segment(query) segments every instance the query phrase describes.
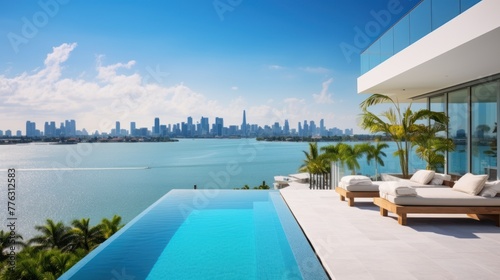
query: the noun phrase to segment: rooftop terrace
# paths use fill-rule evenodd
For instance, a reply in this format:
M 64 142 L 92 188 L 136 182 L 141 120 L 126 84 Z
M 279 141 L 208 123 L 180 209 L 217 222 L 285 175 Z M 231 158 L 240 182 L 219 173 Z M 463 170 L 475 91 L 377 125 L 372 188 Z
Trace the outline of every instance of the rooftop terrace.
M 491 222 L 473 220 L 464 215 L 408 215 L 408 226 L 399 226 L 395 216 L 390 213 L 388 218 L 380 216 L 378 207 L 373 204 L 371 199 L 357 199 L 355 207 L 348 207 L 346 202 L 341 202 L 337 193 L 332 190 L 309 190 L 295 184 L 289 188 L 282 189 L 281 193 L 315 250 L 332 279 L 452 279 L 498 279 L 500 272 L 500 229 Z

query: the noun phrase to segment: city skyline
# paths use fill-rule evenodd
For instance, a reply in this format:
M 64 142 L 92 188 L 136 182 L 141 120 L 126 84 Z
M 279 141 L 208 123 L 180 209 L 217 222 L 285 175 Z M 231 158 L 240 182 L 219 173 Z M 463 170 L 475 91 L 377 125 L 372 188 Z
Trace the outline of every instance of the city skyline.
M 296 128 L 290 126 L 289 121 L 285 119 L 282 124 L 277 122 L 271 125 L 260 125 L 247 122 L 245 109 L 241 125 L 230 124 L 224 127 L 224 118 L 217 117 L 211 124 L 208 117 L 202 117 L 194 124 L 192 116 L 186 117 L 186 122 L 176 123 L 161 123 L 160 118 L 155 116 L 151 126 L 142 127 L 137 125 L 137 122 L 131 120 L 129 129 L 122 125 L 121 121 L 115 121 L 115 126 L 109 131 L 89 131 L 85 128 L 77 129 L 76 120 L 66 120 L 57 127 L 55 121 L 44 121 L 44 130 L 36 127 L 36 123 L 27 119 L 24 133 L 18 129 L 14 135 L 11 130 L 0 130 L 0 136 L 15 136 L 40 137 L 81 136 L 112 136 L 116 137 L 127 136 L 138 136 L 142 137 L 157 136 L 189 137 L 206 136 L 220 137 L 235 136 L 249 137 L 266 136 L 326 136 L 353 135 L 353 128 L 347 128 L 341 129 L 336 127 L 328 128 L 324 125 L 324 121 L 322 118 L 317 125 L 315 120 L 305 120 L 302 122 L 298 122 Z
M 410 0 L 368 1 L 364 0 L 312 1 L 300 0 L 285 4 L 279 0 L 235 1 L 128 1 L 119 5 L 113 1 L 98 1 L 90 5 L 85 1 L 40 0 L 26 2 L 21 5 L 14 1 L 1 1 L 0 7 L 0 66 L 0 130 L 23 128 L 26 120 L 42 123 L 50 117 L 54 120 L 74 119 L 89 131 L 107 131 L 114 127 L 116 121 L 146 123 L 158 115 L 172 123 L 182 122 L 190 114 L 196 119 L 206 116 L 212 119 L 222 116 L 226 123 L 240 124 L 244 108 L 254 124 L 269 125 L 287 120 L 293 125 L 305 119 L 324 120 L 325 127 L 342 126 L 355 128 L 357 134 L 363 132 L 358 125 L 359 105 L 367 96 L 357 94 L 356 80 L 360 72 L 359 53 L 417 3 Z

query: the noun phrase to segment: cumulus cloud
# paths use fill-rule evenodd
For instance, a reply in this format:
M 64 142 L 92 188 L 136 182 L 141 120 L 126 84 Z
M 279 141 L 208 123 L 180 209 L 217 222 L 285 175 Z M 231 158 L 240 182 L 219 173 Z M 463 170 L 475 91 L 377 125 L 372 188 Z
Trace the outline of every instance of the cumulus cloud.
M 317 103 L 324 104 L 329 104 L 333 103 L 332 94 L 331 95 L 328 91 L 330 86 L 333 81 L 333 78 L 330 78 L 322 83 L 322 89 L 320 93 L 318 94 L 313 94 L 314 101 Z
M 196 120 L 202 116 L 209 117 L 212 123 L 215 117 L 223 117 L 226 125 L 241 123 L 242 111 L 246 110 L 248 123 L 271 126 L 276 121 L 282 125 L 287 119 L 293 127 L 299 121 L 307 120 L 333 119 L 333 113 L 323 113 L 318 110 L 310 99 L 289 97 L 284 99 L 273 98 L 269 94 L 269 100 L 263 104 L 255 104 L 255 100 L 248 101 L 241 97 L 224 100 L 214 100 L 202 93 L 195 91 L 182 83 L 174 83 L 168 86 L 158 83 L 148 72 L 141 74 L 136 68 L 136 60 L 106 64 L 104 55 L 96 57 L 95 72 L 87 71 L 83 74 L 77 74 L 73 77 L 63 77 L 64 63 L 70 59 L 73 51 L 77 47 L 77 43 L 65 43 L 53 48 L 45 58 L 43 67 L 13 76 L 7 76 L 8 73 L 0 74 L 0 122 L 2 130 L 23 128 L 26 120 L 35 121 L 38 128 L 43 130 L 44 121 L 62 122 L 67 119 L 76 119 L 78 129 L 86 128 L 90 132 L 109 132 L 114 126 L 115 121 L 122 121 L 122 127 L 128 127 L 129 121 L 135 121 L 138 127 L 151 127 L 154 117 L 159 117 L 162 124 L 171 124 L 186 121 L 187 116 L 191 116 Z M 333 79 L 323 82 L 323 88 L 321 92 L 312 96 L 316 103 L 332 103 L 332 95 L 328 91 Z M 271 69 L 284 69 L 280 66 L 275 65 Z M 233 90 L 239 89 L 234 85 Z M 145 83 L 145 79 L 152 82 Z
M 322 74 L 326 74 L 330 72 L 330 70 L 326 68 L 322 67 L 306 67 L 302 68 L 299 68 L 302 70 L 309 73 Z
M 77 47 L 77 43 L 64 44 L 54 48 L 47 56 L 43 67 L 30 73 L 25 72 L 13 77 L 0 76 L 0 111 L 3 120 L 8 115 L 10 119 L 22 120 L 17 123 L 22 123 L 27 120 L 36 121 L 39 129 L 46 120 L 59 122 L 68 119 L 75 119 L 79 128 L 86 127 L 89 132 L 97 130 L 108 132 L 111 128 L 110 124 L 120 120 L 126 123 L 130 121 L 135 121 L 140 125 L 149 125 L 152 121 L 152 117 L 169 115 L 169 123 L 184 121 L 186 117 L 194 113 L 201 115 L 208 115 L 215 111 L 222 111 L 222 107 L 216 101 L 208 99 L 203 95 L 182 84 L 178 84 L 168 87 L 153 83 L 143 84 L 143 78 L 140 74 L 132 72 L 135 64 L 134 59 L 124 63 L 104 65 L 102 56 L 97 57 L 95 79 L 84 80 L 81 75 L 76 78 L 62 78 L 62 64 L 70 58 L 71 52 Z

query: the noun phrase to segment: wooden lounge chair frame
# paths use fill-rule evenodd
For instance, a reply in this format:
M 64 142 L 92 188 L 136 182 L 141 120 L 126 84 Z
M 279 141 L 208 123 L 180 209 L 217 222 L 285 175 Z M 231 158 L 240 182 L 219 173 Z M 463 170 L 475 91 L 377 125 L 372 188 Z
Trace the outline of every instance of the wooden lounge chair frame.
M 477 220 L 489 219 L 494 221 L 497 227 L 500 227 L 500 206 L 412 206 L 408 206 L 398 205 L 379 197 L 373 198 L 374 204 L 380 207 L 380 214 L 383 216 L 387 216 L 389 212 L 396 214 L 398 218 L 398 223 L 401 225 L 407 225 L 407 214 L 467 214 L 468 216 Z
M 348 191 L 342 188 L 336 186 L 335 190 L 340 196 L 340 201 L 345 201 L 347 197 L 348 206 L 354 206 L 354 198 L 372 198 L 379 197 L 379 191 Z

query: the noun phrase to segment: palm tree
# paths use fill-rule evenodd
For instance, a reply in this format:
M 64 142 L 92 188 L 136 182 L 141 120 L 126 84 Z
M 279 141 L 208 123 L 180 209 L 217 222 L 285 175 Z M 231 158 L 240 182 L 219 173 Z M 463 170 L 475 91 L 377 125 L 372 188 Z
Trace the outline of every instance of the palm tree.
M 41 226 L 39 225 L 35 226 L 35 229 L 42 233 L 30 239 L 29 244 L 36 244 L 32 247 L 39 250 L 56 248 L 65 251 L 71 250 L 72 236 L 71 232 L 69 227 L 67 227 L 61 222 L 56 223 L 50 219 L 47 219 L 46 225 Z
M 25 247 L 26 243 L 22 242 L 23 239 L 21 235 L 17 234 L 13 236 L 12 236 L 10 232 L 5 232 L 2 230 L 0 230 L 0 263 L 4 260 L 8 258 L 8 254 L 4 254 L 4 251 L 9 251 L 12 246 L 16 247 L 16 249 L 19 248 Z
M 103 237 L 102 230 L 103 226 L 100 224 L 90 228 L 89 218 L 84 218 L 80 220 L 73 220 L 72 223 L 73 242 L 76 248 L 82 248 L 88 252 L 103 241 Z
M 377 142 L 376 146 L 367 142 L 364 148 L 366 155 L 367 162 L 369 165 L 371 161 L 374 160 L 375 164 L 375 180 L 378 180 L 378 165 L 383 166 L 384 166 L 384 162 L 381 156 L 386 157 L 386 153 L 382 151 L 384 149 L 389 147 L 390 146 L 386 143 Z
M 358 160 L 360 158 L 364 155 L 365 151 L 363 144 L 357 144 L 353 146 L 346 144 L 342 144 L 344 145 L 339 145 L 339 150 L 342 161 L 344 162 L 349 170 L 351 170 L 351 174 L 354 175 L 356 174 L 356 169 L 359 169 L 360 167 Z
M 111 220 L 106 219 L 105 217 L 101 222 L 102 227 L 102 231 L 104 239 L 108 239 L 110 237 L 124 226 L 121 222 L 121 217 L 115 214 Z
M 417 146 L 416 151 L 417 156 L 427 162 L 426 169 L 431 170 L 435 170 L 444 167 L 445 161 L 445 157 L 444 152 L 454 151 L 454 143 L 452 139 L 438 136 L 440 132 L 446 132 L 446 126 L 441 123 L 434 122 L 432 125 L 419 125 L 417 128 L 418 133 L 416 133 L 412 139 L 412 146 Z
M 322 178 L 325 179 L 324 175 L 329 173 L 330 167 L 330 163 L 325 154 L 319 154 L 318 149 L 317 143 L 316 142 L 312 143 L 309 143 L 309 152 L 303 151 L 306 157 L 303 163 L 299 169 L 299 172 L 309 172 L 309 182 L 311 187 L 314 182 L 313 175 L 322 175 Z
M 373 133 L 377 133 L 381 132 L 391 136 L 397 146 L 397 150 L 394 154 L 399 157 L 402 174 L 404 178 L 408 178 L 408 170 L 409 152 L 411 148 L 411 139 L 417 132 L 417 122 L 425 120 L 430 120 L 447 125 L 449 120 L 445 113 L 441 112 L 434 112 L 426 109 L 422 109 L 415 112 L 411 110 L 411 104 L 404 110 L 402 110 L 399 103 L 388 96 L 381 94 L 373 94 L 360 104 L 361 109 L 363 110 L 361 127 L 368 130 Z M 393 107 L 381 113 L 380 117 L 373 113 L 368 111 L 369 107 L 383 102 L 387 102 L 392 103 Z

